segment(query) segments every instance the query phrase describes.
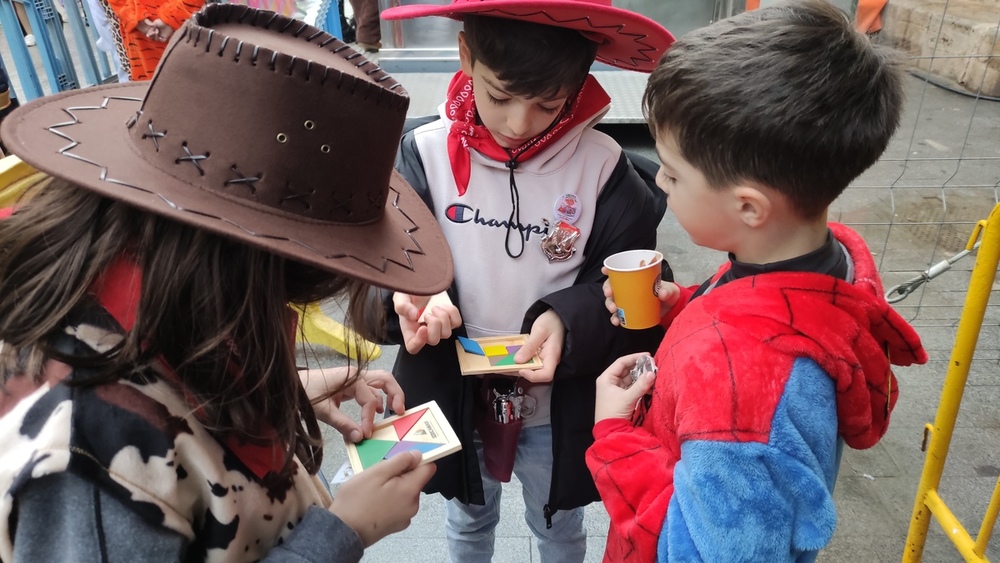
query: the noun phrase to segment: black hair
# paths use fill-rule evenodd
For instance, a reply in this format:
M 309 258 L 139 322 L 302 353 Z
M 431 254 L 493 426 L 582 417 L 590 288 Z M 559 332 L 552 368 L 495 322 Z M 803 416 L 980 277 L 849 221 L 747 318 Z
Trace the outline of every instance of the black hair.
M 843 12 L 825 0 L 801 0 L 743 13 L 687 34 L 669 48 L 650 77 L 643 99 L 643 109 L 654 136 L 669 134 L 675 139 L 683 157 L 704 174 L 711 187 L 722 188 L 743 181 L 755 181 L 781 192 L 804 218 L 818 218 L 848 184 L 881 157 L 899 123 L 903 100 L 902 75 L 896 57 L 856 30 Z
M 508 93 L 520 96 L 550 98 L 561 93 L 570 95 L 580 89 L 596 57 L 597 45 L 575 30 L 523 21 L 483 16 L 467 16 L 463 19 L 465 38 L 474 64 L 480 62 L 489 68 L 504 85 Z

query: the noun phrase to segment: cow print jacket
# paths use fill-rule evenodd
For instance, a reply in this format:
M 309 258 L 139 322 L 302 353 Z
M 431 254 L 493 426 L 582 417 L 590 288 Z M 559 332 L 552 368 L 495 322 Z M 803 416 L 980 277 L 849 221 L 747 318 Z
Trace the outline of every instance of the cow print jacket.
M 332 500 L 324 484 L 297 461 L 289 478 L 261 469 L 236 450 L 215 439 L 198 420 L 176 382 L 152 370 L 126 375 L 114 383 L 91 386 L 67 384 L 85 372 L 49 359 L 40 385 L 16 374 L 6 378 L 0 400 L 0 559 L 9 563 L 26 557 L 19 538 L 35 535 L 77 551 L 89 538 L 64 537 L 45 522 L 27 522 L 28 516 L 39 512 L 19 505 L 23 493 L 62 476 L 90 485 L 96 494 L 108 495 L 126 508 L 127 529 L 111 528 L 90 536 L 100 536 L 100 559 L 107 559 L 107 532 L 122 541 L 139 543 L 158 534 L 175 538 L 173 553 L 164 554 L 164 560 L 205 561 L 249 561 L 272 558 L 280 551 L 296 551 L 295 560 L 358 561 L 363 550 L 359 537 L 326 509 Z M 75 313 L 52 342 L 58 351 L 78 356 L 108 349 L 122 338 L 121 328 L 99 304 L 92 302 Z M 50 491 L 44 498 L 59 500 L 47 508 L 50 522 L 60 520 L 50 515 L 79 510 L 79 499 L 59 498 Z M 318 558 L 300 556 L 307 552 Z

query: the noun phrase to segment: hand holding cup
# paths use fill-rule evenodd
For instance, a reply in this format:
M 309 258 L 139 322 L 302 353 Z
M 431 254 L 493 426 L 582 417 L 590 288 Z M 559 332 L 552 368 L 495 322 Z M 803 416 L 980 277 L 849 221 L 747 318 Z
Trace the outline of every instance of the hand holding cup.
M 676 301 L 679 291 L 675 284 L 669 283 L 661 283 L 660 277 L 663 254 L 654 250 L 639 249 L 617 253 L 605 259 L 602 272 L 609 276 L 604 285 L 604 293 L 607 298 L 606 305 L 612 316 L 611 323 L 630 329 L 643 329 L 655 326 L 663 315 Z

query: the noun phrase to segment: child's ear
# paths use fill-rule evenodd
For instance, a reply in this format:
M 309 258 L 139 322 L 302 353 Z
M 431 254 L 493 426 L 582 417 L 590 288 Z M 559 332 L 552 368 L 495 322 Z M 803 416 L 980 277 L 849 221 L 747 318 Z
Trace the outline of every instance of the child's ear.
M 459 31 L 458 40 L 459 51 L 461 68 L 462 72 L 469 76 L 472 76 L 473 64 L 472 57 L 466 39 L 464 31 Z
M 774 211 L 774 203 L 768 193 L 752 186 L 742 185 L 733 188 L 733 192 L 735 203 L 738 208 L 738 215 L 745 224 L 752 228 L 758 228 L 766 222 Z

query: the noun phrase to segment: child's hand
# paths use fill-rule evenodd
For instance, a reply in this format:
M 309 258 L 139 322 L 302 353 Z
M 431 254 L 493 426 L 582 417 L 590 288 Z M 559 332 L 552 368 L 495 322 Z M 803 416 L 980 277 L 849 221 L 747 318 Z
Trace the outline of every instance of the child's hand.
M 369 370 L 362 373 L 351 385 L 344 387 L 344 383 L 357 371 L 355 367 L 341 367 L 339 368 L 300 370 L 299 376 L 307 395 L 313 403 L 314 409 L 317 419 L 333 427 L 346 438 L 355 443 L 371 436 L 375 414 L 384 412 L 383 393 L 387 396 L 388 403 L 396 413 L 403 413 L 405 408 L 403 391 L 390 372 L 379 370 Z M 353 398 L 362 408 L 360 424 L 342 412 L 339 407 L 344 400 Z
M 560 361 L 565 332 L 565 328 L 560 318 L 554 311 L 550 309 L 539 316 L 533 323 L 528 338 L 515 355 L 514 359 L 516 363 L 526 363 L 537 353 L 543 364 L 542 368 L 533 370 L 523 369 L 519 371 L 519 376 L 531 382 L 540 383 L 552 382 L 554 376 L 554 372 Z
M 658 297 L 661 302 L 661 306 L 660 317 L 665 316 L 677 302 L 680 295 L 680 289 L 675 283 L 661 280 Z M 618 308 L 614 301 L 610 281 L 606 279 L 603 284 L 603 292 L 606 298 L 605 303 L 606 308 L 611 314 L 611 323 L 616 326 L 620 326 L 620 320 L 618 316 Z M 607 268 L 602 267 L 602 272 L 606 277 L 608 273 Z
M 329 510 L 336 515 L 356 532 L 366 548 L 388 535 L 405 529 L 419 509 L 419 493 L 436 471 L 436 464 L 419 465 L 422 455 L 415 451 L 408 451 L 379 462 L 344 482 L 337 491 Z
M 637 353 L 621 357 L 611 364 L 596 381 L 596 392 L 595 423 L 610 418 L 631 418 L 636 404 L 652 387 L 655 381 L 655 375 L 651 373 L 644 373 L 635 383 L 630 385 L 630 372 L 635 365 L 637 360 L 646 353 Z
M 149 37 L 160 42 L 167 42 L 175 30 L 160 19 L 157 19 L 151 23 L 152 27 L 155 31 L 155 35 Z
M 148 18 L 146 18 L 136 23 L 136 30 L 144 35 L 148 38 L 153 40 L 157 40 L 158 29 L 154 25 L 154 21 Z
M 460 326 L 462 322 L 460 313 L 454 304 L 435 306 L 424 314 L 424 323 L 418 322 L 422 309 L 431 298 L 427 296 L 414 296 L 397 292 L 393 296 L 394 310 L 398 316 L 406 350 L 411 354 L 416 354 L 426 345 L 436 345 L 452 336 L 452 330 Z

